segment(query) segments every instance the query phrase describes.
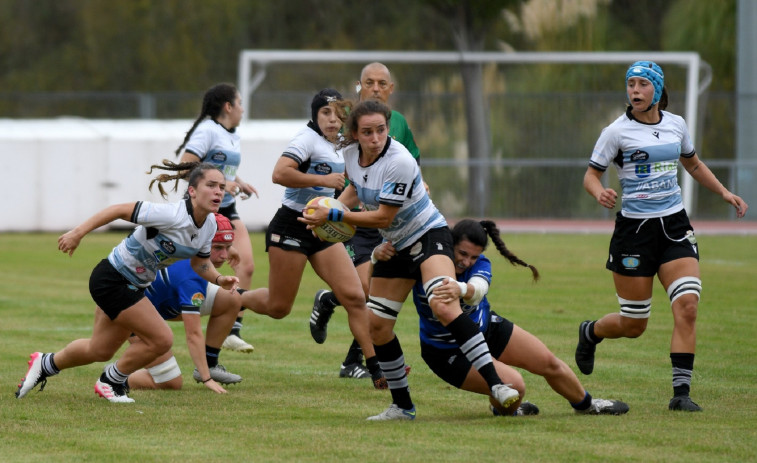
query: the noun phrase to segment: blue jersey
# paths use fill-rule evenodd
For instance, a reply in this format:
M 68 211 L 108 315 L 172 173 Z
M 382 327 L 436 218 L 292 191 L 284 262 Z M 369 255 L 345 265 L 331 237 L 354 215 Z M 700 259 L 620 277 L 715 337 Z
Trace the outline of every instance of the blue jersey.
M 211 119 L 206 119 L 196 127 L 186 145 L 184 150 L 199 157 L 202 162 L 206 162 L 216 165 L 223 173 L 226 181 L 234 181 L 237 175 L 237 171 L 241 161 L 240 138 L 234 129 L 228 130 L 217 122 Z M 227 207 L 235 202 L 235 197 L 226 191 L 222 202 L 221 207 Z
M 681 192 L 677 179 L 677 170 L 680 157 L 693 157 L 695 152 L 685 121 L 681 117 L 666 111 L 660 111 L 661 119 L 658 123 L 648 124 L 637 121 L 629 110 L 603 130 L 596 144 L 591 157 L 590 166 L 604 172 L 612 162 L 616 167 L 622 191 L 622 215 L 632 218 L 647 218 L 667 216 L 683 209 Z
M 145 294 L 161 315 L 163 319 L 168 320 L 173 319 L 183 313 L 200 315 L 200 308 L 206 297 L 208 282 L 201 277 L 192 269 L 190 261 L 183 260 L 159 271 L 155 280 L 146 290 Z
M 186 199 L 175 203 L 155 203 L 144 201 L 137 202 L 130 221 L 139 224 L 130 235 L 112 250 L 108 257 L 109 261 L 117 271 L 138 288 L 146 288 L 156 277 L 158 271 L 178 261 L 196 256 L 205 258 L 209 257 L 213 238 L 217 228 L 214 214 L 209 214 L 202 226 L 198 227 L 192 215 L 192 206 L 190 200 Z
M 422 342 L 441 349 L 450 349 L 459 347 L 452 335 L 433 314 L 421 282 L 417 282 L 413 288 L 413 301 L 419 315 L 420 337 Z M 485 332 L 490 320 L 490 306 L 485 295 L 479 304 L 473 306 L 466 304 L 461 297 L 460 303 L 463 313 L 467 315 L 478 325 L 481 332 Z M 458 282 L 467 282 L 473 278 L 481 278 L 491 285 L 491 262 L 482 254 L 472 266 L 464 272 L 456 276 Z
M 326 175 L 333 173 L 342 173 L 346 170 L 341 151 L 331 142 L 308 125 L 298 132 L 281 155 L 295 161 L 300 171 L 307 174 Z M 311 199 L 321 196 L 333 197 L 335 190 L 332 188 L 312 186 L 314 187 L 287 187 L 284 194 L 282 204 L 296 211 L 301 211 Z

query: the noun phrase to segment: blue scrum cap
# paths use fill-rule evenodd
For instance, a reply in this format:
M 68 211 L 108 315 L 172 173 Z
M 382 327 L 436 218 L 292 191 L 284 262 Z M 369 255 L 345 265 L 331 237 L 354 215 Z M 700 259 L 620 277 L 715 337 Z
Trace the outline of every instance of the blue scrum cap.
M 664 85 L 664 74 L 660 66 L 651 61 L 637 61 L 630 66 L 626 74 L 626 86 L 630 77 L 640 77 L 650 81 L 653 85 L 655 90 L 652 103 L 649 107 L 653 106 L 659 102 L 661 97 Z

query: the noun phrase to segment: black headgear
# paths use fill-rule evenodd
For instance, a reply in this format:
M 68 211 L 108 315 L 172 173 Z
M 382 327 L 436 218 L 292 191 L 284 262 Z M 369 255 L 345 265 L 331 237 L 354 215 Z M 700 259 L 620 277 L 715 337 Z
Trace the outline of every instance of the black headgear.
M 342 95 L 336 90 L 331 88 L 325 88 L 318 92 L 313 98 L 311 105 L 311 120 L 317 127 L 317 117 L 318 111 L 332 101 L 337 101 L 343 99 Z

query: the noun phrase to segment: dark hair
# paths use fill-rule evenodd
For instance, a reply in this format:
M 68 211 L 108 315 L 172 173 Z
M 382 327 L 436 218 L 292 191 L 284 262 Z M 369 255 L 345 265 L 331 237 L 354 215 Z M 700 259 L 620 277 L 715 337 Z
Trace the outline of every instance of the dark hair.
M 212 87 L 205 92 L 200 113 L 190 129 L 187 133 L 182 143 L 174 153 L 179 156 L 182 150 L 190 138 L 196 128 L 206 117 L 210 117 L 212 120 L 216 120 L 220 115 L 225 103 L 230 103 L 234 105 L 238 91 L 234 85 L 227 83 L 221 83 Z
M 165 198 L 167 194 L 163 187 L 163 183 L 171 181 L 175 182 L 172 190 L 177 192 L 178 188 L 179 180 L 188 180 L 188 185 L 196 188 L 205 175 L 208 170 L 221 170 L 216 165 L 205 162 L 191 162 L 175 163 L 165 158 L 160 165 L 152 165 L 147 173 L 151 175 L 154 169 L 164 170 L 174 172 L 174 174 L 160 174 L 151 181 L 148 188 L 151 192 L 154 184 L 157 183 L 161 196 Z
M 380 114 L 385 117 L 387 125 L 387 130 L 391 117 L 391 109 L 381 101 L 373 99 L 361 101 L 350 108 L 350 112 L 345 124 L 346 128 L 345 141 L 341 144 L 344 146 L 351 144 L 358 141 L 352 137 L 352 133 L 358 131 L 358 121 L 360 117 L 373 114 Z
M 495 223 L 489 220 L 476 221 L 471 219 L 464 219 L 456 223 L 452 229 L 453 243 L 456 244 L 464 240 L 468 240 L 473 244 L 484 249 L 488 246 L 488 238 L 491 237 L 492 241 L 500 254 L 509 260 L 512 265 L 520 265 L 529 268 L 532 273 L 534 282 L 538 280 L 540 276 L 538 270 L 533 266 L 523 261 L 512 253 L 506 246 L 500 236 L 500 232 Z
M 663 87 L 659 103 L 658 104 L 658 109 L 660 110 L 664 110 L 667 108 L 668 104 L 668 94 L 666 86 L 663 86 Z
M 330 88 L 324 88 L 317 93 L 313 98 L 311 102 L 311 120 L 317 124 L 317 116 L 319 109 L 330 104 L 329 103 L 343 100 L 342 95 L 337 90 Z

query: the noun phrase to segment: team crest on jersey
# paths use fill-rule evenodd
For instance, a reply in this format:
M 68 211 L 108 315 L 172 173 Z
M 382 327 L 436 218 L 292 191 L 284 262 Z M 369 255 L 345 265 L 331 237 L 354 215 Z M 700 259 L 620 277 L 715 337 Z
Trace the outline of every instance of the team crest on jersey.
M 165 252 L 169 254 L 173 254 L 176 252 L 176 248 L 173 242 L 167 240 L 163 240 L 159 242 L 159 243 L 161 247 Z
M 205 299 L 205 295 L 201 292 L 197 292 L 192 295 L 191 300 L 192 305 L 199 308 L 203 303 Z
M 332 167 L 327 163 L 318 163 L 314 168 L 315 173 L 322 175 L 327 175 L 331 173 L 332 173 Z
M 635 174 L 640 178 L 645 178 L 649 176 L 651 172 L 651 165 L 647 164 L 641 164 L 635 166 Z
M 223 163 L 227 160 L 227 156 L 226 154 L 222 152 L 217 152 L 219 153 L 215 153 L 210 157 L 211 162 L 219 163 Z
M 647 152 L 640 150 L 636 150 L 635 152 L 631 154 L 630 159 L 633 162 L 641 162 L 646 161 L 649 159 L 649 155 Z

